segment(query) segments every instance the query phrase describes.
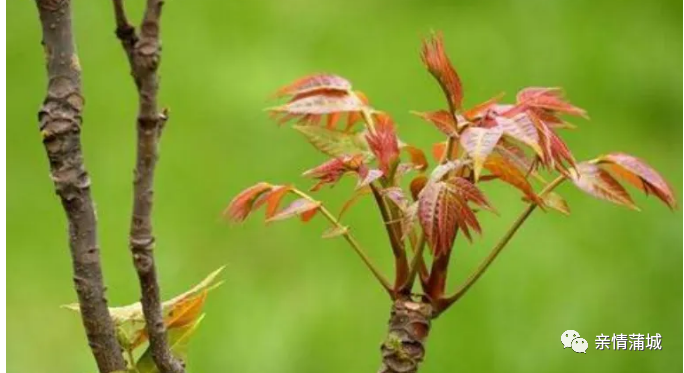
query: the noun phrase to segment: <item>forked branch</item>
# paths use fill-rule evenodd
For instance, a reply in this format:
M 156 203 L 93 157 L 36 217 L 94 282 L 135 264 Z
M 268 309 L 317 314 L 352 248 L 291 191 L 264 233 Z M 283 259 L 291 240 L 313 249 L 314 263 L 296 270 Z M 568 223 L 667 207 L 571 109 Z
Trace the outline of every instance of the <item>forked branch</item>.
M 158 144 L 167 115 L 159 111 L 157 103 L 158 81 L 157 71 L 160 61 L 161 48 L 159 36 L 162 0 L 148 0 L 144 13 L 139 36 L 127 20 L 122 0 L 114 0 L 115 17 L 117 26 L 116 33 L 127 56 L 139 96 L 139 105 L 137 121 L 137 155 L 134 179 L 134 198 L 130 232 L 130 246 L 141 289 L 141 301 L 154 362 L 161 373 L 184 373 L 184 363 L 172 355 L 169 346 L 162 311 L 159 286 L 153 252 L 155 241 L 152 229 L 153 187 L 154 173 L 158 155 Z
M 100 372 L 105 373 L 125 370 L 126 366 L 115 333 L 114 326 L 107 308 L 97 235 L 97 224 L 94 206 L 90 192 L 90 179 L 84 166 L 80 137 L 82 120 L 81 115 L 84 101 L 81 95 L 81 74 L 71 26 L 71 4 L 69 0 L 60 1 L 38 0 L 37 4 L 42 28 L 42 37 L 46 58 L 48 82 L 47 94 L 39 113 L 40 128 L 50 165 L 51 176 L 67 217 L 69 225 L 69 241 L 71 252 L 74 284 L 78 297 L 81 316 L 89 344 Z
M 537 203 L 531 202 L 521 213 L 501 239 L 497 243 L 488 255 L 473 272 L 468 278 L 456 291 L 454 295 L 440 301 L 436 311 L 437 314 L 441 313 L 462 297 L 477 281 L 484 273 L 527 219 L 538 206 Z M 560 175 L 546 186 L 539 194 L 542 197 L 554 189 L 566 179 L 563 175 Z

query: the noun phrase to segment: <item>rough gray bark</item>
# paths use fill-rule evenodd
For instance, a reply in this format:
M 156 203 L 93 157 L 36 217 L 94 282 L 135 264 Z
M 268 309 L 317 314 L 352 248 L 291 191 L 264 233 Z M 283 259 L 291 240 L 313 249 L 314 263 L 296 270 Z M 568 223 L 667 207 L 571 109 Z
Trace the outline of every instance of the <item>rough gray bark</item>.
M 115 17 L 117 26 L 116 33 L 127 56 L 139 97 L 139 105 L 137 121 L 137 156 L 134 174 L 134 197 L 130 233 L 130 246 L 141 289 L 141 301 L 154 362 L 161 373 L 184 373 L 184 363 L 173 356 L 169 348 L 160 297 L 160 291 L 153 252 L 155 241 L 152 229 L 153 187 L 155 166 L 158 158 L 158 143 L 167 114 L 159 112 L 157 102 L 158 81 L 157 72 L 160 61 L 161 48 L 159 34 L 162 0 L 148 0 L 140 28 L 140 36 L 136 35 L 136 29 L 128 23 L 123 5 L 122 0 L 114 0 Z
M 71 27 L 71 9 L 69 0 L 37 0 L 47 67 L 48 83 L 47 94 L 39 113 L 40 129 L 43 136 L 43 142 L 49 159 L 51 176 L 67 217 L 69 225 L 69 240 L 73 269 L 73 279 L 79 302 L 82 320 L 89 344 L 100 372 L 105 373 L 126 370 L 126 365 L 116 338 L 113 323 L 108 312 L 99 253 L 96 216 L 90 192 L 90 180 L 83 163 L 80 139 L 82 119 L 81 114 L 84 102 L 81 92 L 80 69 Z
M 416 373 L 425 356 L 425 343 L 430 329 L 433 310 L 430 304 L 415 302 L 404 299 L 398 299 L 393 305 L 389 322 L 389 330 L 386 339 L 381 346 L 382 357 L 383 361 L 378 373 Z

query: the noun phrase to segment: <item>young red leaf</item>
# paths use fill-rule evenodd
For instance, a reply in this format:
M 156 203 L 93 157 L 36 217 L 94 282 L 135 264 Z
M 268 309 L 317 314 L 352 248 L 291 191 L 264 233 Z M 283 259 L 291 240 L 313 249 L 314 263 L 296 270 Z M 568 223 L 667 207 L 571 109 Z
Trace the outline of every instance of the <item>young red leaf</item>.
M 425 112 L 411 112 L 414 114 L 431 123 L 442 133 L 447 136 L 454 137 L 458 136 L 456 125 L 454 118 L 452 114 L 445 110 L 437 110 L 439 111 Z
M 323 186 L 327 184 L 335 185 L 346 172 L 354 171 L 358 171 L 363 163 L 363 155 L 356 155 L 354 156 L 344 156 L 331 159 L 316 167 L 308 170 L 303 173 L 302 176 L 315 178 L 320 181 L 311 188 L 312 191 L 317 191 Z
M 271 191 L 267 194 L 265 198 L 266 202 L 266 213 L 265 215 L 267 219 L 273 216 L 277 210 L 279 206 L 280 202 L 285 195 L 292 189 L 291 186 L 274 186 Z
M 504 139 L 502 139 L 494 150 L 496 152 L 516 166 L 519 170 L 525 174 L 534 173 L 535 164 L 534 160 L 527 155 L 524 150 L 517 145 Z
M 563 100 L 562 90 L 557 88 L 529 87 L 520 91 L 517 96 L 517 103 L 520 105 L 525 105 L 530 107 L 543 109 L 566 114 L 586 117 L 586 112 L 582 109 L 574 106 Z
M 473 211 L 468 207 L 468 202 L 472 201 L 484 207 L 490 207 L 479 191 L 466 180 L 461 178 L 453 178 L 446 181 L 432 182 L 428 183 L 419 195 L 418 206 L 418 219 L 436 257 L 451 250 L 456 234 L 456 228 L 461 229 L 467 239 L 471 239 L 469 228 L 481 233 L 481 229 Z
M 419 195 L 417 216 L 427 240 L 435 255 L 439 255 L 448 252 L 451 248 L 455 239 L 458 216 L 459 210 L 457 197 L 452 187 L 445 182 L 441 181 L 440 182 L 430 183 L 426 185 Z
M 538 155 L 543 156 L 544 154 L 539 144 L 539 136 L 538 131 L 533 122 L 527 115 L 526 113 L 521 113 L 512 118 L 509 118 L 501 116 L 497 116 L 495 120 L 498 126 L 502 128 L 504 135 L 521 142 L 532 148 Z
M 491 153 L 501 137 L 503 133 L 502 128 L 498 127 L 489 128 L 469 127 L 461 133 L 460 142 L 464 149 L 473 160 L 473 167 L 475 180 L 477 180 L 480 174 L 483 165 L 488 157 Z
M 600 162 L 611 163 L 616 174 L 621 177 L 647 194 L 652 193 L 666 204 L 670 209 L 675 209 L 677 204 L 673 193 L 668 184 L 662 176 L 645 162 L 639 158 L 623 153 L 611 153 L 599 158 Z
M 618 204 L 626 206 L 632 209 L 638 210 L 627 191 L 623 188 L 621 184 L 616 180 L 606 171 L 600 168 L 598 165 L 586 162 L 577 164 L 571 173 L 571 179 L 578 188 L 597 198 L 606 200 Z
M 523 192 L 530 201 L 540 202 L 539 198 L 535 193 L 524 172 L 519 169 L 514 163 L 503 157 L 497 153 L 493 153 L 487 160 L 483 167 L 503 181 L 515 187 Z
M 457 192 L 465 201 L 472 202 L 476 205 L 490 211 L 495 212 L 495 209 L 491 206 L 486 198 L 480 189 L 472 183 L 466 179 L 461 177 L 453 177 L 448 180 L 448 182 L 456 187 Z
M 271 190 L 272 185 L 264 182 L 261 182 L 246 189 L 237 195 L 230 203 L 223 213 L 228 219 L 238 222 L 244 221 L 251 212 L 257 199 L 265 193 Z
M 428 163 L 424 153 L 421 149 L 410 145 L 406 145 L 401 148 L 401 150 L 406 151 L 409 155 L 411 163 L 415 169 L 422 172 L 426 170 L 428 166 Z
M 289 205 L 279 212 L 270 218 L 266 220 L 267 223 L 282 220 L 293 217 L 298 215 L 302 216 L 302 220 L 306 219 L 310 219 L 312 212 L 316 210 L 321 206 L 320 202 L 308 200 L 308 199 L 301 198 L 294 201 Z
M 316 214 L 319 210 L 318 208 L 313 208 L 308 210 L 301 212 L 300 216 L 300 220 L 305 223 L 311 220 Z
M 274 96 L 279 97 L 290 95 L 295 96 L 306 94 L 311 94 L 320 91 L 341 91 L 343 92 L 351 90 L 352 86 L 350 82 L 344 78 L 333 74 L 314 74 L 303 77 L 284 87 L 278 90 Z
M 449 105 L 452 110 L 461 110 L 463 96 L 462 85 L 460 79 L 452 65 L 445 51 L 442 37 L 439 33 L 438 35 L 433 35 L 430 39 L 423 42 L 421 57 L 429 72 L 438 82 L 448 99 Z
M 533 114 L 528 112 L 528 115 L 534 124 L 538 131 L 539 137 L 539 142 L 543 155 L 542 159 L 544 164 L 549 167 L 552 168 L 557 165 L 563 168 L 563 163 L 565 162 L 574 167 L 576 163 L 574 157 L 567 146 L 550 127 Z
M 381 170 L 386 175 L 390 175 L 390 170 L 392 165 L 399 155 L 399 147 L 393 122 L 389 116 L 383 114 L 381 115 L 376 115 L 375 127 L 373 133 L 366 133 L 366 139 L 371 150 L 377 159 Z

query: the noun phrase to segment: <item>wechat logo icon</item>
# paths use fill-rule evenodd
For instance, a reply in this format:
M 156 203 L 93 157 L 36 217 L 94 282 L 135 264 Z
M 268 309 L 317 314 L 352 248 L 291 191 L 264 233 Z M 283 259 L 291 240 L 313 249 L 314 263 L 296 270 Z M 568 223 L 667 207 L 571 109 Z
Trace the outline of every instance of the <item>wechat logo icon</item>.
M 577 353 L 586 353 L 587 347 L 588 349 L 588 344 L 586 340 L 580 337 L 580 335 L 577 331 L 571 330 L 566 330 L 561 336 L 561 340 L 564 349 L 569 347 Z

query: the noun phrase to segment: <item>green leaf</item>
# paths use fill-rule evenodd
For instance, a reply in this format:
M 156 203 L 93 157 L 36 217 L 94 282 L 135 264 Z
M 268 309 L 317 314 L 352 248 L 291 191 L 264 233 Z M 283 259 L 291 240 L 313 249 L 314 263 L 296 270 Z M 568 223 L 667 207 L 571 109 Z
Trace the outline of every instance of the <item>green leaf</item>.
M 565 199 L 558 194 L 554 192 L 550 192 L 542 196 L 542 199 L 544 203 L 544 206 L 549 207 L 565 215 L 570 215 L 570 210 L 568 205 Z
M 363 132 L 357 133 L 347 133 L 318 126 L 309 126 L 295 125 L 294 128 L 305 136 L 308 141 L 317 149 L 325 154 L 334 157 L 339 157 L 345 155 L 363 154 L 368 159 L 372 159 L 372 154 L 365 140 Z
M 162 310 L 167 327 L 171 330 L 177 327 L 181 328 L 191 323 L 199 315 L 207 292 L 221 285 L 223 281 L 216 281 L 217 277 L 225 267 L 221 267 L 210 274 L 192 289 L 167 301 L 162 304 Z M 126 306 L 118 307 L 110 307 L 109 311 L 116 328 L 117 339 L 123 349 L 133 351 L 147 340 L 147 334 L 145 328 L 145 320 L 140 301 Z M 79 312 L 79 305 L 75 303 L 61 306 Z
M 187 361 L 188 344 L 190 339 L 200 324 L 204 317 L 203 313 L 195 322 L 184 327 L 170 330 L 168 330 L 168 338 L 170 349 L 175 357 L 184 361 Z M 159 373 L 152 357 L 151 349 L 149 346 L 136 363 L 136 369 L 138 373 Z

